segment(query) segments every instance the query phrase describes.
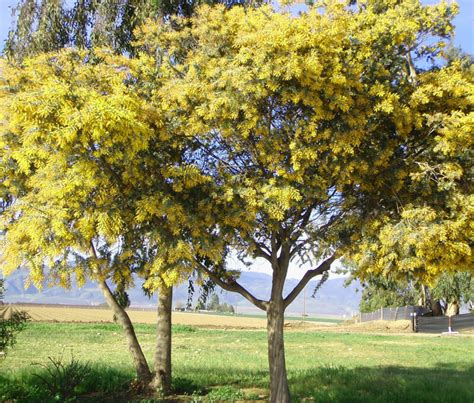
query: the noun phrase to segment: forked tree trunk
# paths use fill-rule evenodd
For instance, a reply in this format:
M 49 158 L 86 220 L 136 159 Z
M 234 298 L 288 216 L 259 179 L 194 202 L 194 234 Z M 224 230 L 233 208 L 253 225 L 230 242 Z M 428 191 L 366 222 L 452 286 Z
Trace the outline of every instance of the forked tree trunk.
M 121 325 L 128 344 L 129 351 L 130 351 L 137 375 L 137 380 L 144 385 L 148 385 L 152 377 L 149 367 L 135 333 L 133 325 L 128 315 L 125 310 L 116 300 L 105 280 L 99 280 L 99 286 L 109 307 L 110 307 L 118 321 Z
M 158 298 L 158 311 L 157 334 L 154 367 L 155 371 L 154 378 L 152 382 L 152 387 L 155 389 L 160 389 L 167 395 L 171 390 L 171 326 L 172 322 L 171 318 L 172 312 L 172 287 L 164 287 L 159 291 Z
M 285 403 L 290 402 L 290 396 L 286 369 L 284 343 L 284 310 L 283 299 L 279 301 L 270 301 L 267 310 L 267 327 L 268 349 L 268 354 L 270 377 L 270 403 Z

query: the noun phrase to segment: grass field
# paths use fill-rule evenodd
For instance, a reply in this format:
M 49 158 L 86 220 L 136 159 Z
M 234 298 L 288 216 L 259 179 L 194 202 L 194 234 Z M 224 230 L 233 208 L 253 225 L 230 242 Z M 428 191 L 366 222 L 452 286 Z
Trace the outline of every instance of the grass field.
M 286 333 L 287 364 L 291 391 L 295 401 L 341 402 L 474 402 L 474 340 L 473 336 L 441 337 L 413 335 L 379 335 L 333 332 L 322 332 L 293 330 Z M 71 351 L 80 362 L 89 363 L 89 373 L 77 393 L 82 395 L 81 401 L 123 401 L 134 397 L 130 384 L 133 374 L 128 353 L 119 326 L 111 323 L 82 324 L 78 323 L 30 323 L 27 329 L 19 335 L 17 345 L 0 364 L 0 401 L 16 398 L 20 401 L 47 401 L 48 397 L 39 379 L 32 373 L 41 373 L 42 368 L 34 363 L 46 363 L 49 357 L 63 355 L 65 361 L 69 360 Z M 205 395 L 208 401 L 248 399 L 263 400 L 268 396 L 267 381 L 266 333 L 261 330 L 230 330 L 204 329 L 176 324 L 173 329 L 173 355 L 174 389 L 181 399 L 198 401 Z M 139 324 L 137 328 L 138 336 L 150 361 L 153 353 L 155 331 L 153 325 Z

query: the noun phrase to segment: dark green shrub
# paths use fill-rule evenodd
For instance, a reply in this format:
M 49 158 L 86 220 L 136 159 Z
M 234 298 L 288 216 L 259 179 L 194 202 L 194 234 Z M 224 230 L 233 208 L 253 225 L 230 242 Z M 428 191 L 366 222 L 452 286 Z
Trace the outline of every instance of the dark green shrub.
M 49 361 L 47 364 L 36 364 L 42 367 L 42 372 L 34 374 L 42 388 L 46 390 L 50 396 L 56 400 L 65 401 L 73 399 L 76 395 L 81 393 L 82 385 L 88 376 L 90 371 L 90 367 L 88 363 L 83 363 L 73 357 L 71 352 L 71 359 L 65 363 L 62 355 L 58 357 L 48 357 Z
M 30 317 L 25 311 L 17 311 L 9 312 L 6 310 L 0 310 L 0 357 L 5 357 L 8 348 L 13 347 L 16 342 L 16 337 L 17 333 L 23 330 Z M 0 278 L 0 302 L 3 298 L 4 290 L 4 280 Z

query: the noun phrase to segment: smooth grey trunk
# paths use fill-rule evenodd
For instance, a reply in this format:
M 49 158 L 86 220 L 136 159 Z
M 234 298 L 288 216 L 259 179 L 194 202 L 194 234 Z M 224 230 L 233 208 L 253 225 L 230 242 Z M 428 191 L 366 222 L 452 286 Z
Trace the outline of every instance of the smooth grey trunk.
M 167 395 L 171 390 L 171 351 L 172 339 L 171 334 L 172 316 L 172 297 L 173 291 L 172 287 L 164 287 L 159 291 L 158 298 L 158 310 L 157 333 L 154 367 L 155 371 L 154 378 L 152 382 L 152 387 L 155 389 L 160 389 Z
M 138 381 L 147 386 L 152 377 L 152 375 L 147 362 L 135 333 L 133 325 L 128 315 L 125 310 L 116 300 L 105 280 L 99 280 L 99 286 L 103 294 L 108 305 L 113 312 L 117 320 L 121 325 L 128 344 L 129 351 L 130 351 L 137 375 Z
M 283 300 L 270 302 L 267 311 L 267 328 L 268 350 L 268 354 L 270 377 L 270 403 L 286 403 L 291 401 L 287 377 L 284 344 L 284 309 Z

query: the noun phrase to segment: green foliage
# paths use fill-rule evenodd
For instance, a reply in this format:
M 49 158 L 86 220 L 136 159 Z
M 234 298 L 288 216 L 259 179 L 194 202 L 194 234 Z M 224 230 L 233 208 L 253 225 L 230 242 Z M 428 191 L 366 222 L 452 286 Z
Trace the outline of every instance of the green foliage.
M 194 383 L 191 379 L 182 377 L 174 377 L 172 383 L 172 389 L 177 393 L 187 395 L 202 395 L 206 391 Z
M 172 324 L 172 332 L 175 333 L 179 334 L 180 333 L 194 333 L 198 330 L 195 327 L 187 325 L 178 324 L 174 324 L 173 326 Z
M 77 360 L 71 352 L 70 360 L 65 361 L 62 355 L 58 357 L 48 357 L 49 362 L 46 364 L 38 364 L 43 370 L 35 374 L 39 381 L 40 387 L 48 392 L 48 395 L 59 401 L 74 401 L 83 387 L 84 382 L 90 374 L 90 365 Z
M 68 400 L 60 397 L 60 393 L 51 394 L 44 381 L 37 376 L 48 377 L 51 375 L 44 369 L 39 370 L 34 370 L 30 367 L 26 368 L 22 371 L 14 374 L 0 374 L 0 401 L 48 402 L 88 400 L 92 394 L 97 400 L 116 398 L 120 400 L 125 399 L 128 395 L 128 389 L 131 379 L 131 375 L 129 372 L 113 366 L 99 365 L 90 365 L 87 374 L 82 381 L 75 389 Z M 57 382 L 54 390 L 58 390 L 59 386 Z M 52 380 L 48 380 L 49 385 Z
M 466 303 L 474 299 L 474 279 L 471 272 L 456 272 L 454 273 L 442 273 L 437 279 L 432 290 L 432 296 L 436 299 L 442 300 L 448 304 L 453 302 Z
M 235 311 L 234 307 L 232 305 L 225 303 L 220 303 L 218 295 L 214 293 L 214 294 L 211 295 L 210 299 L 206 305 L 205 308 L 206 310 L 211 311 L 223 313 L 234 313 Z M 199 300 L 196 306 L 196 310 L 205 309 L 203 308 L 199 308 L 203 305 L 200 305 L 200 301 Z
M 417 305 L 419 295 L 419 291 L 414 287 L 412 282 L 406 280 L 388 279 L 381 277 L 371 276 L 362 284 L 363 288 L 360 304 L 360 312 L 372 312 L 383 307 L 400 307 L 408 305 Z
M 13 312 L 10 318 L 6 319 L 0 319 L 0 352 L 4 357 L 7 352 L 7 348 L 10 348 L 14 346 L 17 340 L 17 333 L 21 332 L 25 327 L 30 317 L 26 312 L 20 312 Z
M 222 303 L 218 308 L 218 312 L 231 313 L 235 313 L 235 310 L 233 306 L 229 304 L 225 303 Z
M 218 295 L 214 293 L 210 298 L 210 299 L 206 307 L 207 310 L 216 311 L 219 309 L 220 304 Z
M 191 16 L 197 6 L 203 3 L 210 4 L 217 4 L 222 3 L 229 7 L 236 5 L 244 5 L 249 3 L 257 5 L 261 1 L 229 0 L 105 0 L 101 1 L 89 0 L 60 1 L 55 0 L 19 0 L 14 10 L 16 18 L 5 45 L 4 53 L 10 58 L 20 59 L 43 52 L 55 51 L 68 47 L 88 48 L 109 46 L 119 53 L 125 52 L 131 54 L 135 54 L 137 50 L 134 43 L 136 29 L 143 24 L 150 18 L 168 18 L 173 15 Z
M 234 402 L 238 400 L 244 400 L 244 395 L 241 390 L 231 386 L 223 386 L 211 390 L 206 397 L 206 401 L 213 402 L 218 402 L 223 401 Z
M 22 331 L 25 327 L 30 318 L 30 317 L 26 312 L 22 311 L 13 311 L 9 317 L 5 317 L 0 318 L 0 359 L 5 357 L 7 353 L 7 349 L 13 347 L 17 340 L 17 334 Z M 4 280 L 0 278 L 0 303 L 3 298 L 4 290 Z M 0 308 L 2 307 L 0 304 Z

